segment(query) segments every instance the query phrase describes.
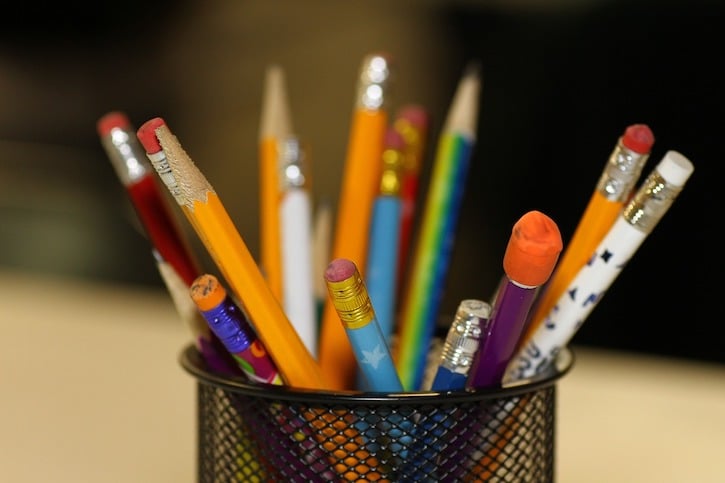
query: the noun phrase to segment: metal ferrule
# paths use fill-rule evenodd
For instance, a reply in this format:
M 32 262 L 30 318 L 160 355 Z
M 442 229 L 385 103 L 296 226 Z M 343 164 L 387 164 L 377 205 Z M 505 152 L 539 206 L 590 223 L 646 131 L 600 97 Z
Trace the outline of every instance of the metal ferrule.
M 626 221 L 639 230 L 644 233 L 650 233 L 671 205 L 681 191 L 683 186 L 675 186 L 667 182 L 657 171 L 653 171 L 645 180 L 636 194 L 623 210 L 623 217 Z
M 619 202 L 624 202 L 631 192 L 641 173 L 642 169 L 650 154 L 641 154 L 633 151 L 625 147 L 622 143 L 622 138 L 620 138 L 615 148 L 611 154 L 595 189 L 610 201 Z
M 158 174 L 160 178 L 171 194 L 179 205 L 184 206 L 186 203 L 186 197 L 182 194 L 182 190 L 177 181 L 170 166 L 165 153 L 162 149 L 161 151 L 151 154 L 147 153 L 147 157 Z
M 278 142 L 278 162 L 280 189 L 283 191 L 290 188 L 300 188 L 304 187 L 307 181 L 305 174 L 307 170 L 307 162 L 305 150 L 297 137 L 288 137 Z
M 366 288 L 358 271 L 356 270 L 354 275 L 347 279 L 339 282 L 333 282 L 327 281 L 328 291 L 334 306 L 338 313 L 340 320 L 348 329 L 358 329 L 368 324 L 376 317 Z
M 145 160 L 146 154 L 136 136 L 134 132 L 120 128 L 113 128 L 108 135 L 101 139 L 102 144 L 119 178 L 124 186 L 134 183 L 146 175 L 149 171 L 148 164 Z
M 380 187 L 380 194 L 386 196 L 396 196 L 400 193 L 401 185 L 401 172 L 403 165 L 403 153 L 397 149 L 389 148 L 383 151 L 382 156 L 382 169 Z
M 452 372 L 467 374 L 481 341 L 481 336 L 490 315 L 491 308 L 488 303 L 477 300 L 463 300 L 459 306 L 457 312 L 449 330 L 441 354 L 441 365 Z
M 418 171 L 421 163 L 419 154 L 420 150 L 421 138 L 421 131 L 412 123 L 405 119 L 397 119 L 394 124 L 394 128 L 403 138 L 405 142 L 405 147 L 403 151 L 403 165 L 402 169 L 407 172 L 414 172 Z
M 358 83 L 358 90 L 356 98 L 356 107 L 361 109 L 370 110 L 378 110 L 382 108 L 385 102 L 385 94 L 391 77 L 390 62 L 385 56 L 379 55 L 371 55 L 366 57 L 363 61 Z

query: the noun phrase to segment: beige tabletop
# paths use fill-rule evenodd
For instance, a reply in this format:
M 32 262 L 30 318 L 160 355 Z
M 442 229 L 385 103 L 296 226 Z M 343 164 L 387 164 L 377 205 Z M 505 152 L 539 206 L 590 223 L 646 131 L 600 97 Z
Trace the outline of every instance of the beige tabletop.
M 195 481 L 195 380 L 177 363 L 180 351 L 190 340 L 186 327 L 178 320 L 171 300 L 163 291 L 32 275 L 0 271 L 0 325 L 4 346 L 0 354 L 0 481 L 18 483 L 54 482 L 191 483 Z M 725 452 L 725 366 L 702 364 L 574 347 L 577 363 L 558 385 L 557 483 L 695 483 L 725 482 L 719 459 Z

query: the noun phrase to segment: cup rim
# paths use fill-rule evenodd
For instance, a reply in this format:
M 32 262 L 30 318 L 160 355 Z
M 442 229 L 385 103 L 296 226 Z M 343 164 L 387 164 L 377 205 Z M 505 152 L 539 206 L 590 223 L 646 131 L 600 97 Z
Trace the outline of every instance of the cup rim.
M 567 347 L 560 351 L 553 365 L 547 370 L 535 376 L 506 386 L 471 390 L 441 391 L 416 391 L 397 393 L 364 392 L 349 390 L 330 391 L 288 387 L 262 383 L 251 383 L 242 376 L 224 375 L 211 372 L 207 369 L 199 352 L 194 344 L 188 344 L 179 354 L 179 361 L 182 368 L 196 379 L 198 383 L 217 387 L 224 390 L 253 397 L 278 400 L 301 401 L 306 403 L 333 404 L 367 403 L 374 404 L 434 404 L 471 402 L 512 397 L 533 392 L 553 385 L 571 370 L 574 363 L 574 352 Z

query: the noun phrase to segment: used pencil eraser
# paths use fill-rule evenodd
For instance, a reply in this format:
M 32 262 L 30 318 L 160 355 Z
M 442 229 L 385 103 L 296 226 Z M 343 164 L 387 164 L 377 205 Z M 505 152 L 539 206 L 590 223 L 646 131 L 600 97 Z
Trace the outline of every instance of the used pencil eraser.
M 627 148 L 639 154 L 645 154 L 649 153 L 654 143 L 654 135 L 650 128 L 645 124 L 635 124 L 628 126 L 622 138 L 622 144 Z
M 352 261 L 342 258 L 338 258 L 329 263 L 325 271 L 325 279 L 331 282 L 338 282 L 343 281 L 355 275 L 356 267 Z
M 107 135 L 115 128 L 127 129 L 131 127 L 131 124 L 128 118 L 124 113 L 117 111 L 111 111 L 100 118 L 97 123 L 97 132 L 102 137 Z
M 161 117 L 156 117 L 144 123 L 137 131 L 137 137 L 145 149 L 148 154 L 154 154 L 162 150 L 162 148 L 156 135 L 156 129 L 167 124 L 165 122 Z
M 528 212 L 517 221 L 513 228 L 503 261 L 504 270 L 509 279 L 519 284 L 534 287 L 544 284 L 549 279 L 563 247 L 563 243 L 558 226 L 550 217 L 538 211 L 534 210 Z

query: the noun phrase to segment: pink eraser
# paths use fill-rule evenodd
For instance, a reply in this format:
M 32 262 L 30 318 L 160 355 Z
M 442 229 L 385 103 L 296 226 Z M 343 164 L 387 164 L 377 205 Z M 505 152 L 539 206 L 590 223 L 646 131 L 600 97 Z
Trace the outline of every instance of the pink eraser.
M 144 123 L 137 131 L 137 137 L 145 149 L 148 154 L 154 154 L 162 150 L 162 149 L 155 132 L 158 127 L 166 125 L 165 121 L 161 117 L 156 117 Z
M 101 137 L 108 135 L 113 128 L 129 129 L 131 126 L 129 119 L 125 114 L 119 111 L 111 111 L 103 116 L 98 120 L 96 125 L 98 133 Z
M 386 130 L 385 134 L 384 145 L 385 149 L 393 149 L 399 151 L 405 149 L 405 141 L 401 133 L 397 130 L 391 127 Z
M 350 260 L 342 258 L 337 258 L 329 263 L 325 271 L 325 279 L 330 282 L 339 282 L 347 279 L 353 276 L 356 270 L 355 264 Z
M 626 129 L 622 139 L 622 144 L 627 148 L 640 154 L 648 154 L 650 151 L 654 143 L 654 135 L 650 128 L 645 124 L 633 124 Z
M 428 123 L 428 115 L 426 110 L 421 106 L 412 104 L 401 107 L 397 114 L 396 118 L 406 120 L 416 128 L 419 130 L 426 130 Z

